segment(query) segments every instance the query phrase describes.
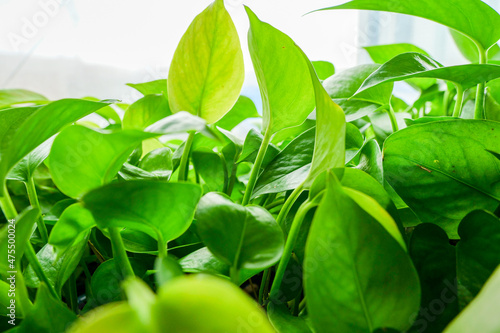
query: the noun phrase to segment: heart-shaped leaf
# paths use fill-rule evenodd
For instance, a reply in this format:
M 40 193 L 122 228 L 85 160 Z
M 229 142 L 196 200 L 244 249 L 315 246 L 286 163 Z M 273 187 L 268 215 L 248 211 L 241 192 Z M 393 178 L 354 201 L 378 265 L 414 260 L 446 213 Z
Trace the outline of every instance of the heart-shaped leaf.
M 168 76 L 167 85 L 170 106 L 173 112 L 187 111 L 204 119 L 209 123 L 215 123 L 229 111 L 237 101 L 244 79 L 243 57 L 237 31 L 228 13 L 224 7 L 224 0 L 216 0 L 195 18 L 179 42 L 171 63 Z
M 454 120 L 438 121 L 410 126 L 390 136 L 386 141 L 384 147 L 384 172 L 387 181 L 422 221 L 436 224 L 445 230 L 450 238 L 457 238 L 458 223 L 470 212 L 477 209 L 493 211 L 498 207 L 500 199 L 500 172 L 500 161 L 487 151 L 500 152 L 500 124 L 492 121 L 456 119 Z
M 136 146 L 146 139 L 156 136 L 156 134 L 132 130 L 109 133 L 76 125 L 67 128 L 58 135 L 53 143 L 48 164 L 54 182 L 61 191 L 72 198 L 77 198 L 92 189 L 108 183 L 113 179 Z
M 200 201 L 196 214 L 196 225 L 198 234 L 206 246 L 219 258 L 232 267 L 238 270 L 242 268 L 253 269 L 264 269 L 274 264 L 280 258 L 284 243 L 282 231 L 270 213 L 258 206 L 242 206 L 233 202 L 226 196 L 212 192 L 205 195 Z
M 384 228 L 381 224 L 363 210 L 351 197 L 346 194 L 333 174 L 329 175 L 327 182 L 327 191 L 316 212 L 309 235 L 304 263 L 305 289 L 308 311 L 312 325 L 317 332 L 328 332 L 333 327 L 339 332 L 371 332 L 377 328 L 388 327 L 405 330 L 411 325 L 410 316 L 418 310 L 420 302 L 420 288 L 417 274 L 408 255 L 401 246 Z
M 99 228 L 117 227 L 122 228 L 124 227 L 144 232 L 158 240 L 161 246 L 165 246 L 167 242 L 178 237 L 187 230 L 192 221 L 196 206 L 201 196 L 201 190 L 198 185 L 186 183 L 167 183 L 144 181 L 126 181 L 128 182 L 112 183 L 96 189 L 84 195 L 82 199 L 84 207 L 91 211 Z
M 295 46 L 293 40 L 283 33 L 270 25 L 259 20 L 257 16 L 247 7 L 245 7 L 250 21 L 250 29 L 248 33 L 248 40 L 250 52 L 262 97 L 263 105 L 263 129 L 273 134 L 282 129 L 299 125 L 304 121 L 314 108 L 314 93 L 306 62 L 301 53 Z

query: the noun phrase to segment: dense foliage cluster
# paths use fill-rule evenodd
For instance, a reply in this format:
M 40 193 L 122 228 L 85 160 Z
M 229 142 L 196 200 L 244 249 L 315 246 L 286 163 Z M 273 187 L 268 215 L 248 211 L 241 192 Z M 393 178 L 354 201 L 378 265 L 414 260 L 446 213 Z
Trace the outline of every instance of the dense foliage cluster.
M 3 213 L 0 234 L 0 329 L 12 332 L 319 332 L 499 332 L 500 264 L 500 62 L 500 15 L 480 0 L 403 1 L 355 0 L 325 10 L 352 9 L 385 11 L 422 17 L 447 26 L 461 52 L 472 63 L 445 67 L 423 50 L 409 43 L 365 47 L 374 62 L 336 73 L 332 63 L 310 60 L 293 40 L 246 9 L 250 23 L 248 43 L 262 98 L 262 116 L 249 98 L 240 95 L 245 73 L 238 34 L 222 0 L 217 0 L 196 17 L 179 42 L 166 79 L 128 85 L 144 96 L 129 106 L 118 101 L 91 98 L 51 100 L 27 90 L 0 90 L 0 202 Z M 395 81 L 405 81 L 421 95 L 411 105 L 392 94 Z M 254 126 L 243 138 L 240 133 L 243 126 Z

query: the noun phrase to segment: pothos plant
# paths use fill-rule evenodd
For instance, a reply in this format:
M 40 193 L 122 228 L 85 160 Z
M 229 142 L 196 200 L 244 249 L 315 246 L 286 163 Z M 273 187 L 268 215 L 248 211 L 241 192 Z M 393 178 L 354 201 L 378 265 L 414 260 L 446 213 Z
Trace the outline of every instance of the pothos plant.
M 423 50 L 409 43 L 365 47 L 374 62 L 336 73 L 331 63 L 310 60 L 287 35 L 261 20 L 245 6 L 250 23 L 248 44 L 262 99 L 262 116 L 248 97 L 239 95 L 244 79 L 243 57 L 237 32 L 221 0 L 217 0 L 195 18 L 178 44 L 166 79 L 128 85 L 144 96 L 129 106 L 118 101 L 90 98 L 49 101 L 44 96 L 25 90 L 0 90 L 0 200 L 5 222 L 0 234 L 0 294 L 2 329 L 12 332 L 407 332 L 499 332 L 500 324 L 497 307 L 500 294 L 500 162 L 500 47 L 500 15 L 480 0 L 404 1 L 355 0 L 326 10 L 354 9 L 387 11 L 421 17 L 448 26 L 458 47 L 471 64 L 444 67 Z M 393 95 L 393 83 L 404 80 L 421 94 L 412 105 Z M 235 129 L 243 122 L 256 125 L 242 138 Z

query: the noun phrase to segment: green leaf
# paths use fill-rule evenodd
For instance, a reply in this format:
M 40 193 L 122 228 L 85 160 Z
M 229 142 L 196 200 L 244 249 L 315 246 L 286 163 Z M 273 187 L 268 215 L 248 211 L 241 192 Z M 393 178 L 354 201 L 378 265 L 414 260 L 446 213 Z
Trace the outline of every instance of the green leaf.
M 210 252 L 207 247 L 203 247 L 182 258 L 178 261 L 184 272 L 189 273 L 204 273 L 229 277 L 230 271 L 230 265 L 219 259 Z M 238 284 L 241 285 L 250 278 L 259 273 L 262 269 L 241 269 L 239 272 L 239 279 Z
M 165 183 L 145 181 L 130 181 L 118 183 L 112 183 L 96 189 L 84 195 L 82 200 L 85 208 L 90 209 L 99 228 L 117 227 L 122 228 L 124 227 L 144 232 L 159 241 L 162 246 L 183 234 L 188 228 L 192 221 L 196 206 L 201 196 L 201 190 L 198 185 L 186 183 Z
M 213 192 L 205 195 L 200 201 L 196 214 L 196 222 L 197 232 L 204 243 L 216 256 L 235 269 L 245 268 L 250 269 L 263 269 L 275 264 L 282 254 L 284 243 L 282 231 L 271 214 L 259 206 L 242 206 L 231 201 L 228 197 Z
M 500 152 L 500 123 L 490 121 L 456 119 L 458 120 L 439 121 L 415 125 L 399 131 L 392 135 L 386 140 L 384 148 L 384 173 L 387 181 L 422 221 L 435 223 L 445 230 L 450 238 L 457 238 L 458 223 L 470 212 L 476 209 L 495 210 L 500 199 L 499 174 L 500 161 L 487 151 Z
M 6 179 L 14 180 L 18 180 L 27 183 L 34 175 L 35 170 L 39 167 L 48 156 L 53 142 L 52 138 L 46 141 L 29 153 L 19 162 L 11 169 L 7 175 Z
M 410 327 L 410 315 L 418 310 L 420 298 L 420 288 L 417 274 L 407 254 L 400 245 L 376 220 L 357 205 L 343 190 L 334 176 L 330 174 L 327 181 L 327 191 L 315 215 L 309 235 L 304 266 L 305 284 L 305 292 L 311 323 L 315 331 L 326 332 L 333 327 L 339 332 L 371 332 L 377 328 L 389 327 L 404 330 Z
M 226 167 L 223 163 L 223 161 L 220 156 L 216 153 L 209 149 L 199 149 L 192 152 L 192 161 L 197 171 L 205 182 L 208 187 L 210 191 L 223 192 L 225 188 L 227 180 L 226 179 L 227 177 L 225 169 Z
M 493 274 L 488 280 L 486 284 L 481 290 L 479 294 L 452 322 L 444 331 L 446 333 L 458 333 L 479 332 L 492 333 L 500 331 L 500 321 L 497 315 L 498 309 L 498 300 L 500 296 L 500 268 L 497 268 Z
M 132 130 L 111 133 L 100 130 L 95 130 L 76 125 L 64 129 L 56 138 L 53 143 L 48 164 L 54 182 L 63 193 L 72 198 L 77 198 L 90 190 L 110 182 L 115 176 L 136 146 L 146 139 L 156 136 L 155 134 Z
M 296 138 L 283 149 L 267 166 L 261 174 L 258 179 L 253 193 L 253 197 L 268 193 L 277 193 L 292 189 L 294 189 L 302 183 L 308 176 L 313 155 L 315 135 L 315 127 L 306 131 Z
M 244 142 L 242 151 L 237 162 L 238 163 L 246 161 L 247 162 L 253 162 L 262 143 L 263 135 L 256 130 L 252 128 L 248 133 L 246 137 Z M 264 167 L 279 154 L 280 150 L 274 144 L 270 144 L 267 149 L 262 165 Z
M 413 52 L 409 52 L 397 56 L 382 65 L 367 78 L 354 96 L 357 97 L 361 94 L 364 94 L 366 90 L 388 82 L 400 81 L 411 78 L 433 78 L 440 79 L 452 82 L 461 86 L 465 89 L 471 88 L 479 83 L 492 80 L 496 78 L 500 77 L 500 66 L 489 64 L 473 64 L 444 67 L 433 59 L 423 54 Z
M 168 76 L 167 85 L 170 106 L 173 112 L 187 111 L 204 119 L 209 123 L 215 123 L 229 111 L 237 101 L 244 79 L 244 72 L 243 57 L 237 32 L 222 0 L 216 0 L 195 18 L 179 42 L 171 63 Z
M 356 168 L 361 170 L 367 173 L 377 180 L 379 183 L 383 184 L 384 180 L 383 172 L 383 168 L 382 153 L 378 144 L 376 140 L 372 139 L 366 143 L 363 147 L 360 152 L 359 158 L 359 162 Z
M 375 71 L 381 67 L 377 64 L 364 64 L 343 71 L 338 73 L 324 81 L 323 85 L 329 96 L 335 101 L 336 99 L 351 98 L 359 89 L 365 80 Z M 381 105 L 389 104 L 391 95 L 392 94 L 393 84 L 389 83 L 389 84 L 382 85 L 366 91 L 356 96 L 356 99 Z
M 66 305 L 59 300 L 54 298 L 50 293 L 46 285 L 43 282 L 38 290 L 35 302 L 33 307 L 21 323 L 17 328 L 16 333 L 33 333 L 31 332 L 43 333 L 64 332 L 77 317 Z
M 309 73 L 306 62 L 293 40 L 283 33 L 270 25 L 259 20 L 257 16 L 247 7 L 245 7 L 250 23 L 250 28 L 248 34 L 248 44 L 254 68 L 260 88 L 263 106 L 263 129 L 273 134 L 282 129 L 299 125 L 304 121 L 314 108 L 314 94 Z
M 497 217 L 490 213 L 482 210 L 478 210 L 470 213 L 463 219 L 459 226 L 458 230 L 461 240 L 456 246 L 457 256 L 457 272 L 460 289 L 460 302 L 462 306 L 470 302 L 479 292 L 485 283 L 500 263 L 500 221 Z
M 229 131 L 233 129 L 237 125 L 243 121 L 249 118 L 256 118 L 260 116 L 253 101 L 249 98 L 245 96 L 240 96 L 235 104 L 230 111 L 226 114 L 219 120 L 214 124 L 218 127 L 225 129 Z
M 458 302 L 458 293 L 456 281 L 457 276 L 456 257 L 456 253 L 455 248 L 451 245 L 445 232 L 435 224 L 425 223 L 416 227 L 411 236 L 409 246 L 409 251 L 416 269 L 418 273 L 422 291 L 421 302 L 421 308 L 412 327 L 420 332 L 442 332 L 445 327 L 459 313 Z
M 289 310 L 285 304 L 276 304 L 271 301 L 268 305 L 267 310 L 268 316 L 271 323 L 278 333 L 312 333 L 312 331 L 304 317 L 296 317 L 291 314 Z
M 76 121 L 81 118 L 109 104 L 104 102 L 95 102 L 73 99 L 63 99 L 49 104 L 39 109 L 26 119 L 17 129 L 8 142 L 7 148 L 2 151 L 0 167 L 0 181 L 3 181 L 11 168 L 30 152 L 59 131 L 66 125 Z M 3 195 L 3 185 L 0 189 L 0 195 Z
M 168 116 L 172 115 L 168 102 L 164 95 L 154 94 L 156 95 L 147 95 L 137 101 L 129 106 L 124 115 L 122 125 L 122 129 L 133 129 L 142 130 L 156 122 Z
M 129 86 L 135 89 L 144 95 L 144 96 L 152 94 L 162 94 L 166 96 L 167 86 L 167 80 L 165 79 L 159 79 L 157 80 L 141 83 L 132 84 L 134 83 L 128 83 L 127 86 Z
M 179 278 L 163 286 L 158 293 L 158 300 L 152 311 L 156 330 L 164 332 L 188 332 L 192 333 L 221 332 L 275 333 L 274 330 L 266 318 L 265 314 L 255 302 L 241 290 L 231 283 L 215 277 L 198 275 Z
M 66 208 L 52 229 L 50 234 L 49 243 L 55 247 L 59 251 L 64 251 L 69 247 L 73 245 L 75 239 L 77 239 L 82 233 L 86 232 L 96 225 L 91 213 L 82 207 L 78 202 Z
M 474 63 L 479 63 L 479 54 L 478 49 L 474 42 L 462 34 L 454 30 L 450 29 L 450 33 L 455 43 L 459 50 L 462 54 L 469 62 Z M 498 44 L 494 44 L 487 52 L 487 60 L 500 60 L 499 58 L 500 48 Z
M 374 62 L 378 64 L 382 64 L 388 61 L 394 57 L 400 54 L 410 52 L 417 52 L 429 56 L 427 52 L 416 46 L 412 44 L 404 43 L 400 43 L 398 44 L 392 44 L 382 45 L 363 47 L 368 53 L 370 57 Z M 410 79 L 406 82 L 413 87 L 422 91 L 426 90 L 437 82 L 436 79 Z M 477 48 L 473 45 L 476 50 L 477 53 Z
M 163 179 L 167 180 L 170 176 L 172 172 L 173 168 L 173 164 L 172 160 L 173 156 L 171 149 L 167 147 L 161 147 L 153 150 L 146 154 L 141 160 L 139 164 L 140 168 L 158 177 L 158 179 Z
M 122 282 L 124 282 L 125 278 L 117 264 L 115 259 L 109 259 L 99 265 L 93 274 L 90 282 L 92 292 L 85 307 L 90 309 L 112 302 L 120 301 L 123 297 L 123 291 L 121 287 Z M 129 258 L 133 271 L 137 276 L 142 277 L 146 272 L 147 268 L 145 267 L 144 263 L 134 258 Z
M 24 253 L 25 247 L 30 238 L 33 231 L 33 227 L 40 213 L 40 210 L 36 208 L 29 208 L 24 211 L 17 217 L 13 228 L 8 226 L 11 224 L 4 225 L 0 232 L 0 255 L 2 256 L 0 260 L 0 275 L 6 277 L 11 275 L 7 272 L 16 270 L 8 263 L 9 248 L 9 244 L 13 244 L 13 241 L 9 241 L 9 234 L 15 234 L 15 255 L 16 261 L 15 265 L 21 264 L 21 259 Z
M 209 128 L 206 121 L 201 118 L 184 111 L 181 111 L 162 119 L 151 125 L 145 129 L 148 132 L 156 133 L 161 134 L 168 134 L 181 133 L 193 131 L 199 132 L 205 136 L 217 140 L 218 138 L 214 132 Z
M 161 256 L 156 258 L 155 263 L 155 280 L 157 285 L 161 286 L 169 282 L 175 278 L 183 275 L 182 269 L 178 262 L 170 256 Z
M 70 246 L 62 250 L 60 250 L 50 244 L 47 244 L 40 249 L 37 254 L 37 257 L 48 279 L 58 294 L 60 294 L 62 287 L 72 274 L 79 263 L 82 256 L 86 248 L 89 235 L 89 232 L 79 235 Z M 24 272 L 26 280 L 26 284 L 31 287 L 37 288 L 42 284 L 30 264 Z
M 500 15 L 493 9 L 481 0 L 458 1 L 450 0 L 445 0 L 437 2 L 432 0 L 411 1 L 397 0 L 383 2 L 375 0 L 353 0 L 341 5 L 330 7 L 321 10 L 338 9 L 353 9 L 385 11 L 416 16 L 437 22 L 460 32 L 464 34 L 481 45 L 486 50 L 500 39 Z
M 346 125 L 345 116 L 342 109 L 335 103 L 331 99 L 321 84 L 312 65 L 309 61 L 306 55 L 302 53 L 308 65 L 314 89 L 316 106 L 316 126 L 314 146 L 314 150 L 310 170 L 304 184 L 304 188 L 309 188 L 312 184 L 317 176 L 328 169 L 344 167 L 345 161 L 345 147 Z
M 97 332 L 116 333 L 140 333 L 145 331 L 149 328 L 144 327 L 142 323 L 139 319 L 136 312 L 127 302 L 116 302 L 114 303 L 110 303 L 91 311 L 76 321 L 74 325 L 66 332 L 71 333 L 93 333 Z
M 28 90 L 20 89 L 2 89 L 0 92 L 0 109 L 13 106 L 13 105 L 26 103 L 43 104 L 48 103 L 47 98 L 37 93 Z
M 331 76 L 335 74 L 335 68 L 333 64 L 327 61 L 311 61 L 317 75 L 320 80 L 324 80 Z

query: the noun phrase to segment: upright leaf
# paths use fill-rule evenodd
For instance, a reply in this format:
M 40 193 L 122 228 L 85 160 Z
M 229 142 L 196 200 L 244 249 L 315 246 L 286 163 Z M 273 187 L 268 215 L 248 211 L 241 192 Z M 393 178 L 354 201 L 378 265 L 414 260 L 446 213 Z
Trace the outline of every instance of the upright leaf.
M 245 7 L 250 21 L 250 28 L 248 34 L 248 42 L 254 68 L 260 88 L 263 106 L 263 129 L 275 133 L 282 129 L 299 125 L 304 121 L 314 108 L 314 94 L 309 73 L 306 62 L 293 40 L 283 33 L 270 25 L 259 20 L 257 16 L 247 7 Z
M 122 125 L 123 129 L 133 129 L 142 130 L 156 122 L 172 114 L 167 100 L 164 95 L 155 94 L 153 95 L 148 95 L 138 100 L 129 106 L 124 115 Z
M 371 332 L 378 328 L 394 328 L 400 330 L 408 329 L 411 324 L 410 316 L 418 310 L 420 299 L 420 288 L 417 274 L 407 253 L 379 222 L 369 215 L 346 194 L 335 177 L 331 173 L 327 181 L 327 191 L 314 217 L 307 243 L 304 267 L 305 283 L 305 292 L 310 320 L 316 332 L 329 332 L 333 326 L 337 332 Z
M 216 0 L 195 18 L 183 36 L 176 49 L 169 71 L 167 85 L 170 106 L 173 112 L 187 111 L 204 119 L 209 123 L 214 123 L 223 117 L 233 106 L 238 98 L 244 79 L 243 57 L 237 32 L 233 23 L 224 6 L 223 0 Z
M 331 99 L 321 84 L 317 76 L 314 68 L 304 53 L 302 53 L 309 68 L 310 74 L 314 89 L 316 105 L 316 126 L 314 146 L 314 150 L 311 167 L 307 178 L 304 184 L 305 188 L 310 187 L 317 176 L 323 172 L 333 168 L 339 168 L 344 167 L 345 161 L 345 147 L 346 125 L 345 116 L 342 109 L 335 103 Z

